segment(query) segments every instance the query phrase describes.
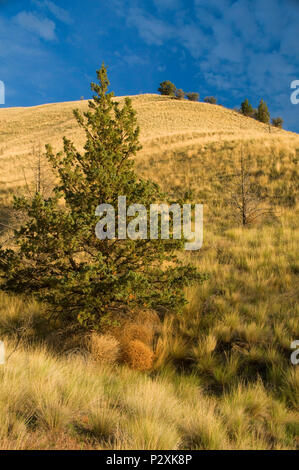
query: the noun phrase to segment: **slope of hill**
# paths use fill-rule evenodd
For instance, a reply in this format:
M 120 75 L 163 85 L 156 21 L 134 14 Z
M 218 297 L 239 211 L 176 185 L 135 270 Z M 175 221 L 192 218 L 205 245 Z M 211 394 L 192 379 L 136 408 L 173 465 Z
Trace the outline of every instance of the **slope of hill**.
M 180 101 L 157 95 L 140 95 L 132 97 L 133 105 L 137 112 L 138 120 L 141 130 L 141 141 L 144 146 L 137 159 L 145 159 L 167 150 L 172 152 L 215 142 L 236 141 L 253 139 L 265 142 L 273 142 L 292 145 L 293 141 L 299 142 L 299 135 L 271 127 L 269 132 L 269 126 L 243 116 L 236 112 L 217 105 Z M 29 178 L 33 149 L 39 146 L 43 149 L 46 143 L 51 143 L 56 150 L 61 149 L 63 135 L 71 139 L 80 149 L 84 141 L 84 135 L 80 131 L 71 111 L 76 108 L 82 111 L 87 110 L 87 101 L 72 102 L 49 104 L 28 108 L 14 108 L 0 109 L 0 190 L 24 185 L 24 170 Z M 121 101 L 125 98 L 116 98 Z

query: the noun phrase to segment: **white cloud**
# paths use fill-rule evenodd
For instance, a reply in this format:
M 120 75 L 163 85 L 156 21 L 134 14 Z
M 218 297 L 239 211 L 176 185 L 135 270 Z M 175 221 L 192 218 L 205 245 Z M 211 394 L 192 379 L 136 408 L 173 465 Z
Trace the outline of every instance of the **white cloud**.
M 128 55 L 123 55 L 123 57 L 122 58 L 125 63 L 130 66 L 134 66 L 145 65 L 147 62 L 144 58 L 134 54 L 126 54 Z
M 31 3 L 36 7 L 41 10 L 46 10 L 50 12 L 55 18 L 64 23 L 69 24 L 73 23 L 73 20 L 68 10 L 62 8 L 52 1 L 50 0 L 31 0 Z
M 15 16 L 15 20 L 17 24 L 26 30 L 37 35 L 43 39 L 52 41 L 56 39 L 55 30 L 55 23 L 47 18 L 40 18 L 35 14 L 30 12 L 22 11 Z
M 277 113 L 279 109 L 285 110 L 287 123 L 294 123 L 295 111 L 289 106 L 289 82 L 298 76 L 299 62 L 297 38 L 299 29 L 299 2 L 288 0 L 235 0 L 194 0 L 195 17 L 186 22 L 186 9 L 177 12 L 176 16 L 168 18 L 160 15 L 162 8 L 170 5 L 170 0 L 154 0 L 155 4 L 160 7 L 156 16 L 149 15 L 140 8 L 129 11 L 128 25 L 136 27 L 140 36 L 148 45 L 168 47 L 170 51 L 175 44 L 187 50 L 196 61 L 198 68 L 198 74 L 216 94 L 225 90 L 237 99 L 247 96 L 263 97 L 268 101 L 271 108 Z M 190 14 L 192 6 L 187 10 Z
M 66 10 L 58 6 L 53 2 L 49 0 L 45 0 L 44 4 L 48 9 L 58 20 L 67 24 L 71 24 L 73 21 L 71 16 L 69 12 Z
M 39 34 L 34 34 L 17 21 L 15 17 L 9 18 L 5 18 L 0 15 L 0 78 L 5 82 L 6 88 L 6 106 L 18 105 L 22 102 L 25 105 L 32 105 L 40 102 L 51 101 L 60 88 L 62 83 L 67 83 L 68 77 L 64 61 L 60 59 Z
M 142 39 L 148 44 L 157 46 L 162 45 L 164 41 L 169 39 L 174 36 L 175 32 L 174 28 L 161 20 L 151 15 L 147 14 L 138 8 L 132 8 L 129 12 L 127 20 L 127 24 L 130 26 L 136 27 Z
M 166 41 L 173 40 L 180 43 L 186 47 L 194 58 L 198 58 L 204 47 L 207 47 L 207 41 L 205 35 L 195 23 L 184 23 L 181 18 L 178 23 L 172 25 L 160 19 L 148 14 L 139 8 L 133 8 L 128 12 L 127 22 L 128 26 L 135 27 L 138 31 L 141 38 L 149 45 L 162 46 Z
M 207 36 L 204 33 L 199 26 L 193 23 L 188 24 L 183 24 L 176 28 L 177 32 L 177 37 L 183 45 L 194 58 L 198 59 L 204 51 L 208 46 Z

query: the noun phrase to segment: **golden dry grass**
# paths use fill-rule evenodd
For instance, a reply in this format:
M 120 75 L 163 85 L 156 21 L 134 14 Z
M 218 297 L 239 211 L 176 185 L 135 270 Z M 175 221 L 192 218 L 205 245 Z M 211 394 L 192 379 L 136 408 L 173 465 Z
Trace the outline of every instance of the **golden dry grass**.
M 290 363 L 290 343 L 299 336 L 298 245 L 299 241 L 298 208 L 299 135 L 268 127 L 220 106 L 180 101 L 154 95 L 133 96 L 133 104 L 138 113 L 143 149 L 137 157 L 137 172 L 156 181 L 174 198 L 192 189 L 195 201 L 204 203 L 204 246 L 198 253 L 187 253 L 183 256 L 210 275 L 209 282 L 185 290 L 189 301 L 182 316 L 169 316 L 162 326 L 155 357 L 153 377 L 124 367 L 111 368 L 95 361 L 86 361 L 86 356 L 61 357 L 44 349 L 28 347 L 33 341 L 36 320 L 42 312 L 38 303 L 17 297 L 0 296 L 0 334 L 7 337 L 8 352 L 14 351 L 13 332 L 26 325 L 27 336 L 0 373 L 0 448 L 23 448 L 207 449 L 294 449 L 298 444 L 298 367 Z M 1 135 L 0 148 L 0 217 L 4 220 L 10 194 L 24 186 L 23 168 L 29 182 L 33 176 L 30 167 L 33 146 L 49 142 L 60 151 L 62 135 L 66 135 L 80 148 L 84 140 L 72 116 L 72 108 L 86 109 L 86 101 L 73 103 L 60 103 L 33 108 L 0 110 Z M 266 192 L 275 205 L 275 217 L 244 229 L 239 225 L 225 200 L 227 189 L 225 177 L 236 170 L 242 149 L 251 155 L 251 176 Z M 133 345 L 129 365 L 138 369 L 146 362 L 152 366 L 152 351 L 148 348 L 158 324 L 144 312 L 142 317 L 129 321 L 123 335 L 123 343 Z M 147 347 L 147 356 L 137 352 L 143 350 Z M 138 368 L 132 361 L 138 357 Z
M 110 335 L 100 335 L 96 333 L 92 333 L 87 340 L 87 347 L 91 355 L 91 359 L 101 364 L 108 364 L 113 365 L 119 360 L 120 356 L 120 345 L 116 338 Z
M 266 145 L 270 142 L 276 145 L 290 145 L 294 142 L 298 143 L 298 135 L 271 127 L 271 134 L 269 134 L 269 127 L 250 118 L 245 117 L 232 110 L 216 105 L 175 100 L 170 98 L 156 95 L 140 95 L 132 97 L 133 105 L 137 112 L 138 122 L 141 129 L 141 141 L 144 149 L 137 155 L 137 161 L 141 162 L 165 151 L 173 153 L 215 142 L 259 140 Z M 61 149 L 63 136 L 70 138 L 80 150 L 84 144 L 84 134 L 78 127 L 72 113 L 73 108 L 77 108 L 82 111 L 87 110 L 87 101 L 58 103 L 26 108 L 9 108 L 0 110 L 0 191 L 6 190 L 20 186 L 24 186 L 24 172 L 29 181 L 32 177 L 30 165 L 34 159 L 33 152 L 33 147 L 44 147 L 45 143 L 50 143 L 56 151 Z M 119 101 L 125 99 L 120 96 Z
M 261 383 L 245 386 L 241 384 L 230 393 L 219 397 L 209 397 L 199 385 L 196 377 L 177 377 L 166 374 L 154 377 L 131 370 L 125 367 L 110 368 L 85 359 L 79 356 L 69 358 L 53 356 L 44 348 L 28 348 L 20 346 L 5 365 L 0 368 L 0 449 L 20 450 L 37 449 L 137 449 L 144 450 L 193 449 L 290 449 L 294 447 L 294 438 L 296 434 L 296 416 L 292 415 L 284 405 L 271 397 Z M 14 347 L 13 343 L 6 341 L 9 355 Z

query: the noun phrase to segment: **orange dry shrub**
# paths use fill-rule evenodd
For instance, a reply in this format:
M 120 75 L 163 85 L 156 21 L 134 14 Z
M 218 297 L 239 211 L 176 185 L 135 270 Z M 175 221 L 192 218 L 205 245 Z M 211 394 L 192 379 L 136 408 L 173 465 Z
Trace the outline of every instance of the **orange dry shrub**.
M 153 365 L 154 354 L 150 348 L 145 344 L 141 341 L 136 339 L 128 343 L 123 345 L 123 359 L 128 366 L 135 370 L 142 371 L 146 371 L 152 369 Z
M 132 310 L 122 317 L 118 319 L 118 325 L 106 325 L 102 330 L 105 335 L 109 335 L 115 338 L 118 342 L 121 352 L 120 361 L 124 362 L 133 369 L 142 371 L 151 369 L 153 365 L 154 353 L 154 344 L 161 328 L 161 323 L 157 314 L 149 309 L 140 309 Z
M 158 333 L 161 327 L 160 321 L 158 316 L 156 313 L 146 309 L 142 310 L 133 310 L 124 318 L 120 318 L 118 321 L 118 326 L 107 325 L 107 327 L 102 331 L 113 336 L 122 344 L 126 344 L 134 340 L 138 340 L 146 344 L 151 348 L 153 347 L 154 336 Z
M 127 344 L 132 341 L 138 340 L 145 344 L 149 347 L 152 347 L 153 344 L 154 330 L 151 325 L 129 322 L 124 324 L 122 329 L 119 330 L 116 334 L 119 340 L 123 344 Z

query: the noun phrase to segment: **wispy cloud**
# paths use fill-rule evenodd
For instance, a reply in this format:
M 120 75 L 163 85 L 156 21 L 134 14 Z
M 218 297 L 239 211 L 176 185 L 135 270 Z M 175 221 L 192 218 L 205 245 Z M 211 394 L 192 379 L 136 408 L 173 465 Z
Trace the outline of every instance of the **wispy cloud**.
M 127 25 L 137 28 L 140 36 L 147 44 L 152 45 L 161 46 L 163 42 L 173 37 L 175 31 L 173 26 L 169 25 L 165 22 L 145 12 L 139 8 L 131 8 L 129 12 L 127 19 Z
M 83 73 L 97 66 L 99 61 L 105 60 L 110 66 L 113 80 L 123 93 L 141 89 L 156 89 L 155 83 L 165 76 L 181 86 L 199 91 L 201 95 L 215 94 L 223 104 L 231 106 L 238 105 L 247 96 L 255 107 L 262 96 L 266 100 L 273 115 L 280 114 L 284 117 L 287 126 L 298 129 L 298 114 L 299 108 L 290 104 L 290 81 L 298 79 L 299 61 L 297 38 L 299 27 L 299 0 L 191 0 L 112 0 L 106 1 L 82 0 L 30 0 L 26 11 L 22 11 L 22 2 L 0 1 L 1 6 L 0 25 L 0 78 L 8 81 L 8 93 L 15 77 L 24 75 L 26 69 L 28 90 L 34 81 L 34 97 L 41 84 L 40 76 L 50 74 L 46 81 L 48 87 L 52 83 L 52 94 L 56 97 L 69 87 L 60 86 L 55 90 L 56 79 L 62 84 L 61 76 L 68 73 L 70 69 L 65 64 L 82 71 L 82 75 L 72 73 L 75 91 L 81 90 L 81 80 L 85 80 Z M 11 17 L 11 4 L 15 4 L 15 16 Z M 44 96 L 52 98 L 47 91 Z
M 15 22 L 20 26 L 26 30 L 41 37 L 42 39 L 51 41 L 56 39 L 55 28 L 55 24 L 53 21 L 46 18 L 40 18 L 35 14 L 30 12 L 22 11 L 15 16 Z
M 67 24 L 69 24 L 73 23 L 73 19 L 68 11 L 58 6 L 53 2 L 49 0 L 45 0 L 44 4 L 45 6 L 58 20 Z
M 208 87 L 216 93 L 226 91 L 237 99 L 243 99 L 244 95 L 264 97 L 275 111 L 284 110 L 291 125 L 294 125 L 294 111 L 289 102 L 289 83 L 298 76 L 299 62 L 297 39 L 299 28 L 299 1 L 263 0 L 194 0 L 193 5 L 188 8 L 188 18 L 183 7 L 176 15 L 167 17 L 157 10 L 156 16 L 147 14 L 141 8 L 129 10 L 127 24 L 137 29 L 140 37 L 149 46 L 161 46 L 171 49 L 171 44 L 183 48 L 194 59 L 200 75 Z M 168 0 L 153 0 L 160 8 L 169 6 Z M 177 1 L 176 7 L 181 8 Z
M 32 22 L 32 17 L 24 14 L 11 17 L 0 16 L 0 79 L 5 82 L 6 92 L 6 105 L 30 105 L 55 100 L 58 91 L 62 88 L 60 83 L 67 83 L 68 78 L 64 61 L 54 53 L 58 42 L 54 40 L 55 36 L 53 27 L 44 22 L 44 18 L 33 15 L 34 21 Z M 40 20 L 37 24 L 36 19 Z

